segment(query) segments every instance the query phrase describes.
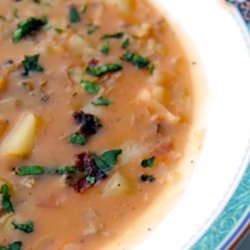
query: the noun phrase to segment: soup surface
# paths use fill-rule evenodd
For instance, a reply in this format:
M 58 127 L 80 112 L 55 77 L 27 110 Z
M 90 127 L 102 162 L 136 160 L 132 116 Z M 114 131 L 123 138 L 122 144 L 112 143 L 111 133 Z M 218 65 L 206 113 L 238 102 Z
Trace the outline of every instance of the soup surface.
M 174 178 L 171 174 L 184 154 L 185 146 L 192 120 L 193 103 L 189 63 L 174 33 L 167 22 L 147 1 L 141 0 L 78 0 L 55 0 L 51 1 L 39 0 L 21 0 L 17 1 L 1 0 L 0 17 L 0 195 L 1 202 L 0 217 L 0 249 L 60 250 L 99 249 L 131 228 L 133 224 L 163 191 L 167 192 Z

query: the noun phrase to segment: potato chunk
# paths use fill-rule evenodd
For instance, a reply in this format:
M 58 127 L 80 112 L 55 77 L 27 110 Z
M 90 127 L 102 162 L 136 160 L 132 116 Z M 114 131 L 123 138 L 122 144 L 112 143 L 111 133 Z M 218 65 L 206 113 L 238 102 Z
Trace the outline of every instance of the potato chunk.
M 6 138 L 3 142 L 1 147 L 1 151 L 6 154 L 17 156 L 24 157 L 29 155 L 33 149 L 35 141 L 37 124 L 37 118 L 35 115 L 31 114 L 27 114 L 22 117 L 18 123 Z
M 75 34 L 73 35 L 72 35 L 69 41 L 69 49 L 75 53 L 75 54 L 80 55 L 84 55 L 82 54 L 93 50 L 91 45 L 90 42 L 81 36 L 76 34 Z
M 106 196 L 110 196 L 119 194 L 123 194 L 130 193 L 132 190 L 132 185 L 131 181 L 122 174 L 117 172 L 117 173 L 114 174 L 108 182 L 103 191 L 103 195 Z

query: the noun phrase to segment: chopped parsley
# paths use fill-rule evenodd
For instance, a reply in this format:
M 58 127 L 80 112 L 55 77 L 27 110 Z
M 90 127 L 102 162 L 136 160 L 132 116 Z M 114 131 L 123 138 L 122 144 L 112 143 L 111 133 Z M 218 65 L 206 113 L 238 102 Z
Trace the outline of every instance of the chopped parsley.
M 22 39 L 29 35 L 31 35 L 38 31 L 40 31 L 48 22 L 46 17 L 44 15 L 43 17 L 39 19 L 32 17 L 18 23 L 16 30 L 12 33 L 12 39 L 14 43 L 17 43 Z
M 21 250 L 22 244 L 23 243 L 19 241 L 15 241 L 17 242 L 14 242 L 6 246 L 0 246 L 0 250 Z
M 15 174 L 19 176 L 31 176 L 48 175 L 48 174 L 53 175 L 51 174 L 61 175 L 78 172 L 78 169 L 74 167 L 70 166 L 66 166 L 55 168 L 49 168 L 36 165 L 24 166 L 26 165 L 22 166 L 21 166 L 15 169 Z
M 100 77 L 108 73 L 115 72 L 117 72 L 123 69 L 121 63 L 111 63 L 113 64 L 108 64 L 101 66 L 88 66 L 86 70 L 86 72 L 90 75 L 98 77 Z
M 107 55 L 108 54 L 110 50 L 110 46 L 108 42 L 106 42 L 101 46 L 100 50 L 103 54 Z
M 146 159 L 142 160 L 141 165 L 142 167 L 147 168 L 152 167 L 154 163 L 155 159 L 155 157 L 153 157 Z
M 44 167 L 39 166 L 35 165 L 32 166 L 22 166 L 17 169 L 16 170 L 16 175 L 23 176 L 33 175 L 34 176 L 46 174 L 44 173 L 46 172 Z
M 89 26 L 91 27 L 91 28 L 87 30 L 87 34 L 90 35 L 91 35 L 96 32 L 99 28 L 99 27 L 93 24 Z
M 80 11 L 83 15 L 87 10 L 87 4 L 85 3 L 81 5 L 80 7 Z
M 69 21 L 72 23 L 76 23 L 81 21 L 80 15 L 75 5 L 71 5 L 69 9 Z
M 11 200 L 10 194 L 9 187 L 7 184 L 3 184 L 0 189 L 0 194 L 2 194 L 2 199 L 1 204 L 4 209 L 9 213 L 14 212 L 13 206 Z
M 140 69 L 147 68 L 150 63 L 150 61 L 146 58 L 138 54 L 130 52 L 128 52 L 124 54 L 121 58 L 123 60 L 133 64 L 135 66 Z
M 28 234 L 33 232 L 34 230 L 34 225 L 32 221 L 30 220 L 28 220 L 28 221 L 22 224 L 17 224 L 14 222 L 12 222 L 12 224 L 15 230 L 18 230 Z
M 156 178 L 152 175 L 151 175 L 144 174 L 140 176 L 140 181 L 143 182 L 147 182 L 152 183 L 156 181 Z
M 72 134 L 69 138 L 69 143 L 77 145 L 85 145 L 87 140 L 85 136 L 81 134 L 77 133 Z
M 54 29 L 56 33 L 57 32 L 59 34 L 63 33 L 63 29 L 59 28 L 56 28 Z
M 41 0 L 33 0 L 33 2 L 37 4 L 41 4 Z
M 84 91 L 90 94 L 94 94 L 98 93 L 100 89 L 100 85 L 94 82 L 88 81 L 81 81 L 80 83 L 81 87 L 85 90 Z
M 150 73 L 152 74 L 153 73 L 155 69 L 155 65 L 153 64 L 149 64 L 147 68 Z
M 122 49 L 127 49 L 129 47 L 130 43 L 130 39 L 128 38 L 126 38 L 123 42 L 121 46 Z
M 123 32 L 116 32 L 118 33 L 110 34 L 106 34 L 104 35 L 99 39 L 103 40 L 110 39 L 119 39 L 123 38 L 124 34 Z
M 99 156 L 95 154 L 94 155 L 94 159 L 97 167 L 102 171 L 107 174 L 110 172 L 113 166 L 113 165 L 117 164 L 118 158 L 118 157 L 122 152 L 122 150 L 120 149 L 116 149 L 114 150 L 110 150 L 103 153 Z
M 105 152 L 101 154 L 101 157 L 108 165 L 112 166 L 118 163 L 117 162 L 118 157 L 122 152 L 122 150 L 120 149 L 113 149 L 115 150 L 111 150 L 105 151 Z
M 92 176 L 87 176 L 86 179 L 87 182 L 91 184 L 94 184 L 96 182 L 96 178 Z
M 55 169 L 50 169 L 46 172 L 53 174 L 61 175 L 74 174 L 79 172 L 79 169 L 75 167 L 71 166 L 62 166 L 64 167 L 60 167 Z
M 44 68 L 38 64 L 39 59 L 40 55 L 38 54 L 31 56 L 25 56 L 24 61 L 23 59 L 22 64 L 24 68 L 24 72 L 21 74 L 24 76 L 28 76 L 30 72 L 43 72 L 44 70 Z
M 111 104 L 112 102 L 110 100 L 106 99 L 101 96 L 99 97 L 94 101 L 92 103 L 93 105 L 98 106 L 107 106 Z

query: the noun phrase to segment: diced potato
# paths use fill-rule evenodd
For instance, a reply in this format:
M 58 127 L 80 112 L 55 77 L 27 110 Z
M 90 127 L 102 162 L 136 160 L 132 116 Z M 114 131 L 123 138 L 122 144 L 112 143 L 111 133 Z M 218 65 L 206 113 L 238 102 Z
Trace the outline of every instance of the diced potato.
M 28 156 L 32 151 L 34 146 L 36 134 L 38 120 L 36 116 L 32 114 L 25 114 L 27 115 L 23 116 L 16 126 L 10 133 L 3 142 L 1 147 L 1 151 L 6 154 L 23 157 Z
M 148 37 L 152 33 L 153 27 L 151 24 L 147 23 L 144 22 L 137 26 L 134 26 L 133 31 L 134 36 L 138 38 L 144 38 Z
M 83 109 L 84 112 L 87 113 L 88 113 L 92 114 L 96 116 L 100 116 L 100 115 L 102 112 L 103 111 L 99 108 L 95 106 L 91 103 L 88 103 Z
M 138 98 L 143 101 L 144 101 L 150 111 L 154 112 L 154 115 L 155 119 L 161 119 L 173 124 L 174 123 L 178 122 L 180 118 L 169 111 L 165 105 L 164 104 L 166 96 L 165 90 L 160 86 L 154 86 L 151 90 L 151 91 L 148 89 L 144 89 L 139 93 Z
M 4 91 L 6 89 L 7 85 L 7 79 L 3 77 L 0 77 L 0 93 Z
M 82 68 L 78 67 L 74 68 L 69 69 L 68 74 L 68 76 L 72 82 L 73 81 L 75 84 L 79 84 L 81 80 L 83 80 L 84 73 Z
M 128 12 L 133 7 L 134 3 L 134 1 L 132 0 L 105 0 L 105 3 L 115 6 L 118 10 L 125 12 Z
M 0 137 L 4 134 L 7 128 L 9 123 L 8 120 L 0 120 Z
M 110 196 L 120 194 L 126 194 L 131 192 L 132 190 L 132 184 L 130 180 L 120 173 L 118 173 L 118 172 L 114 174 L 108 182 L 103 191 L 103 195 L 106 196 Z
M 70 49 L 78 55 L 82 55 L 85 51 L 87 49 L 92 49 L 90 44 L 89 41 L 88 41 L 82 37 L 76 34 L 75 34 L 73 35 L 72 35 L 69 41 L 69 49 Z
M 144 144 L 133 141 L 127 141 L 120 147 L 123 151 L 119 159 L 119 165 L 125 165 L 130 162 L 145 155 L 148 151 L 148 146 Z
M 167 97 L 165 89 L 161 86 L 154 86 L 152 89 L 152 98 L 157 101 L 163 104 L 167 101 L 166 100 Z

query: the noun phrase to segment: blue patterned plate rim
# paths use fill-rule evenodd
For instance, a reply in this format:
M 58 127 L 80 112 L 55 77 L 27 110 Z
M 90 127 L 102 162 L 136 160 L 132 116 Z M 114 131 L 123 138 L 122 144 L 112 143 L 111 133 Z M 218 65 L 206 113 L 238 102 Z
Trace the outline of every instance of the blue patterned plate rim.
M 212 224 L 194 244 L 191 248 L 192 250 L 221 249 L 229 249 L 242 234 L 247 226 L 250 222 L 250 163 L 249 158 L 250 150 L 248 150 L 247 155 L 247 163 L 243 164 L 243 175 L 239 183 L 231 197 L 223 209 Z M 249 48 L 250 48 L 250 0 L 224 0 L 225 3 L 233 8 L 233 14 L 243 33 Z

